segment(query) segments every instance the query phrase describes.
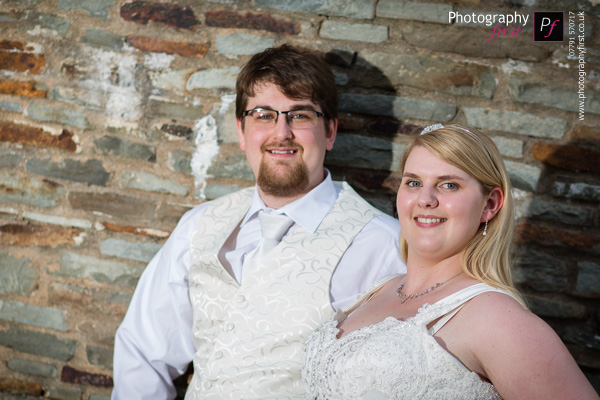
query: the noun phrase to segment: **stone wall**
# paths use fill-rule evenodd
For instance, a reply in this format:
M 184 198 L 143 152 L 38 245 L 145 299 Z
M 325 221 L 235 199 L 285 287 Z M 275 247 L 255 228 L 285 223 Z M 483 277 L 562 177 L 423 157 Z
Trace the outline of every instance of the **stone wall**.
M 254 179 L 237 144 L 233 108 L 235 75 L 251 54 L 270 46 L 289 43 L 321 51 L 335 71 L 340 91 L 341 119 L 336 148 L 327 155 L 327 164 L 335 177 L 348 180 L 373 203 L 391 214 L 398 181 L 397 166 L 411 131 L 434 122 L 456 122 L 479 128 L 491 136 L 504 155 L 518 201 L 516 276 L 534 311 L 554 327 L 591 381 L 600 389 L 600 90 L 600 6 L 597 1 L 527 0 L 402 1 L 174 0 L 169 2 L 117 0 L 2 0 L 0 10 L 0 392 L 60 399 L 106 400 L 110 394 L 113 338 L 141 272 L 186 210 L 204 201 L 252 184 Z M 565 10 L 565 43 L 533 42 L 533 11 Z M 519 13 L 530 17 L 526 25 L 493 37 L 493 26 L 462 21 L 449 24 L 450 11 L 479 15 Z M 579 113 L 579 62 L 584 66 L 584 114 Z M 571 20 L 582 41 L 568 32 Z

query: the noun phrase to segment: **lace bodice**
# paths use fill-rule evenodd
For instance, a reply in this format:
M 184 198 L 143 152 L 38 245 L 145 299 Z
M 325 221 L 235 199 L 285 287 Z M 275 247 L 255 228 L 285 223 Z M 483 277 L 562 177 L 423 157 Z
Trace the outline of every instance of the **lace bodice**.
M 432 305 L 425 304 L 414 317 L 402 322 L 390 316 L 382 322 L 353 331 L 337 340 L 338 324 L 346 316 L 341 312 L 312 332 L 305 341 L 303 375 L 307 399 L 361 399 L 365 400 L 384 399 L 446 399 L 450 400 L 465 399 L 502 399 L 491 383 L 483 382 L 476 373 L 470 371 L 439 344 L 432 333 L 441 327 L 439 322 L 429 331 L 427 325 L 442 316 L 452 314 L 474 296 L 487 291 L 500 291 L 485 284 L 477 284 L 460 291 Z M 443 318 L 440 324 L 447 322 Z

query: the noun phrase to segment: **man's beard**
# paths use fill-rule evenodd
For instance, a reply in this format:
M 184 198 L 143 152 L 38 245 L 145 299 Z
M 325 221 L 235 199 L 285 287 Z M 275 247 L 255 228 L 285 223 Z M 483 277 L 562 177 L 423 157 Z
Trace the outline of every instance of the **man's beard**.
M 309 184 L 308 172 L 306 166 L 301 160 L 301 156 L 303 152 L 303 148 L 296 144 L 288 145 L 283 143 L 282 147 L 293 148 L 297 150 L 300 156 L 298 161 L 291 164 L 283 160 L 282 161 L 272 160 L 272 163 L 267 163 L 264 157 L 261 161 L 257 179 L 257 184 L 264 193 L 270 195 L 277 197 L 292 197 L 297 195 L 303 193 Z M 263 145 L 263 148 L 268 147 Z

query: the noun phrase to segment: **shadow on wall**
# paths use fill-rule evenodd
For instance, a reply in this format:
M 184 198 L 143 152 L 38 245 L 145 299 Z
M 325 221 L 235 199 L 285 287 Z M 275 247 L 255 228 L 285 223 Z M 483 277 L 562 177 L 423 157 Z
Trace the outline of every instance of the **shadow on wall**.
M 515 277 L 520 289 L 526 294 L 530 309 L 552 326 L 567 346 L 577 362 L 596 389 L 600 394 L 600 289 L 600 162 L 600 131 L 584 127 L 575 127 L 573 133 L 574 140 L 567 144 L 537 142 L 529 152 L 544 165 L 536 192 L 524 200 L 523 215 L 518 222 L 515 239 L 517 246 Z
M 326 60 L 332 67 L 336 76 L 340 100 L 338 133 L 333 150 L 327 154 L 325 163 L 332 173 L 334 179 L 347 181 L 360 194 L 376 207 L 389 214 L 395 216 L 395 189 L 386 185 L 386 181 L 397 168 L 395 162 L 402 153 L 402 149 L 393 143 L 393 138 L 400 133 L 406 134 L 413 132 L 417 126 L 402 123 L 394 114 L 393 100 L 397 94 L 391 82 L 381 70 L 353 52 L 333 50 L 326 54 Z M 352 87 L 353 93 L 345 91 L 346 86 Z

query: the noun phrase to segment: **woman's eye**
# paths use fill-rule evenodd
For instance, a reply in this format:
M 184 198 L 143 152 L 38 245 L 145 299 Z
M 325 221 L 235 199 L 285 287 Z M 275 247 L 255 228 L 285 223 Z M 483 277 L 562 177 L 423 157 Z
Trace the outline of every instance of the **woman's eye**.
M 447 183 L 443 183 L 442 186 L 443 188 L 448 189 L 455 190 L 453 189 L 458 189 L 458 185 L 454 183 L 449 182 Z

